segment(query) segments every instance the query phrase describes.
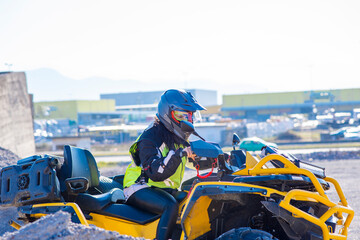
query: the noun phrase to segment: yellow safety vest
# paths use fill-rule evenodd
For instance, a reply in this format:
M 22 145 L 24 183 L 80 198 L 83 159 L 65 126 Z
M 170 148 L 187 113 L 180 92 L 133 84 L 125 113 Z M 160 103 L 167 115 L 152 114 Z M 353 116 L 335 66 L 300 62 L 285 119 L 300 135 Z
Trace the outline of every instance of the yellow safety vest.
M 180 187 L 184 174 L 186 162 L 187 162 L 187 157 L 182 157 L 182 162 L 179 166 L 174 174 L 167 179 L 163 181 L 153 181 L 149 178 L 147 183 L 150 187 L 151 186 L 162 188 L 169 188 L 176 189 Z M 131 164 L 127 167 L 125 175 L 123 185 L 124 183 L 124 188 L 128 187 L 132 185 L 137 181 L 141 174 L 142 168 L 141 166 L 137 166 L 134 161 L 134 157 L 133 158 L 133 160 Z M 139 138 L 140 140 L 140 135 L 137 140 L 135 142 L 130 148 L 130 153 L 132 157 L 133 155 L 134 156 L 137 149 L 137 145 Z M 162 151 L 161 149 L 161 153 L 163 157 L 166 157 L 169 151 L 169 149 L 166 145 Z M 176 149 L 177 149 L 184 146 L 181 145 L 179 146 L 175 145 Z

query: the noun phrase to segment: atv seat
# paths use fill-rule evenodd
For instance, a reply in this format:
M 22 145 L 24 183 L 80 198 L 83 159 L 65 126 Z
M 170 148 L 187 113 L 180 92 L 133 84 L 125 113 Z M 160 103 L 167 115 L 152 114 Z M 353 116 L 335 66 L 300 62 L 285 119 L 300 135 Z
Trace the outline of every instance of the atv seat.
M 113 179 L 101 176 L 100 176 L 95 159 L 91 153 L 87 150 L 66 145 L 64 148 L 64 162 L 59 173 L 58 174 L 63 195 L 66 201 L 72 201 L 79 205 L 82 210 L 89 213 L 95 213 L 107 216 L 111 216 L 140 224 L 146 224 L 152 222 L 160 217 L 159 215 L 143 211 L 127 204 L 123 204 L 125 200 L 121 184 Z M 175 198 L 179 201 L 183 200 L 186 196 L 186 193 L 180 192 Z M 85 178 L 88 182 L 89 189 L 87 190 L 82 186 Z M 65 184 L 67 182 L 74 185 L 73 187 L 75 191 Z M 81 192 L 77 191 L 77 185 L 80 185 Z M 122 180 L 122 175 L 117 177 Z
M 120 218 L 125 220 L 130 221 L 143 225 L 151 222 L 159 218 L 161 216 L 159 215 L 148 212 L 146 212 L 129 205 L 123 204 L 125 201 L 125 197 L 122 190 L 118 189 L 114 189 L 109 192 L 101 194 L 96 195 L 92 195 L 87 193 L 81 193 L 77 195 L 75 202 L 82 210 L 86 212 L 90 212 L 113 217 Z
M 139 224 L 144 225 L 148 223 L 152 222 L 161 217 L 160 216 L 160 215 L 144 211 L 141 210 L 135 207 L 125 204 L 109 204 L 109 205 L 102 209 L 98 211 L 93 211 L 95 212 L 102 215 L 114 217 L 119 218 Z
M 60 183 L 60 188 L 65 200 L 68 201 L 74 201 L 74 199 L 80 195 L 88 194 L 90 196 L 82 198 L 98 199 L 100 206 L 105 199 L 111 200 L 114 193 L 119 199 L 117 200 L 123 200 L 123 196 L 119 192 L 123 194 L 121 189 L 123 185 L 109 178 L 102 176 L 100 176 L 95 159 L 91 153 L 87 150 L 67 145 L 64 145 L 64 162 L 58 174 L 58 176 Z M 91 198 L 91 194 L 103 194 L 108 192 L 111 196 L 104 195 L 92 198 Z M 79 190 L 75 186 L 87 184 L 87 186 L 83 186 L 83 188 Z M 73 185 L 74 187 L 76 191 L 70 191 Z M 116 188 L 119 191 L 112 191 Z M 84 184 L 84 179 L 88 181 Z
M 125 196 L 122 190 L 118 189 L 119 188 L 114 188 L 109 192 L 101 194 L 95 195 L 84 193 L 78 195 L 75 202 L 76 203 L 78 204 L 80 208 L 86 211 L 99 211 L 106 207 L 109 203 L 121 203 L 125 202 Z

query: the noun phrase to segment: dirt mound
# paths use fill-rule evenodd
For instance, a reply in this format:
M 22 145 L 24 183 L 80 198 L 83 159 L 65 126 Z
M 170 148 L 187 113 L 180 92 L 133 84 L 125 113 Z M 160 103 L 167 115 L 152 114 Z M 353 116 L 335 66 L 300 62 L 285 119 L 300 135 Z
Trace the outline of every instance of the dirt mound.
M 0 148 L 0 169 L 7 166 L 11 165 L 15 165 L 16 163 L 16 162 L 21 158 L 12 152 L 8 150 L 1 147 Z
M 7 222 L 11 219 L 15 219 L 17 215 L 17 211 L 16 207 L 10 207 L 6 208 L 0 207 L 0 236 L 6 232 L 10 232 L 14 231 L 14 227 L 13 229 Z M 18 159 L 19 161 L 20 157 L 8 150 L 1 147 L 0 147 L 0 169 L 7 166 L 11 165 L 15 165 Z M 1 236 L 0 239 L 2 239 Z
M 68 240 L 95 239 L 99 240 L 114 239 L 141 239 L 132 237 L 121 235 L 117 232 L 104 230 L 95 226 L 89 226 L 89 227 L 79 224 L 72 223 L 70 218 L 70 214 L 65 212 L 59 211 L 57 213 L 43 217 L 37 221 L 33 223 L 25 225 L 18 231 L 5 233 L 0 239 L 7 240 L 20 240 L 25 239 L 30 240 L 41 239 Z

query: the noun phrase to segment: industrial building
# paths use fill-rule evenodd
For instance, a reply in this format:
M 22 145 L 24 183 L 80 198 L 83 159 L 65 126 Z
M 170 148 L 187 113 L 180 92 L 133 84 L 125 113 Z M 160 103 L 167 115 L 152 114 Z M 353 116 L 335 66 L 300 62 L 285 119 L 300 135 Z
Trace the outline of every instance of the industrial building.
M 50 137 L 73 136 L 79 135 L 84 136 L 91 136 L 91 141 L 102 142 L 113 142 L 117 143 L 130 141 L 136 139 L 139 131 L 144 129 L 154 119 L 162 91 L 157 91 L 153 92 L 143 92 L 110 94 L 101 94 L 101 100 L 93 101 L 80 100 L 68 101 L 63 101 L 41 102 L 35 103 L 34 110 L 35 110 L 36 128 L 40 136 L 43 132 L 50 133 Z M 194 89 L 189 91 L 203 104 L 208 107 L 210 113 L 219 113 L 220 106 L 210 106 L 217 103 L 217 92 L 215 91 Z M 36 139 L 42 140 L 43 136 Z M 134 129 L 134 125 L 139 127 Z M 130 129 L 125 126 L 131 126 Z
M 116 106 L 138 106 L 145 105 L 146 108 L 150 105 L 157 105 L 159 101 L 161 96 L 164 91 L 149 91 L 145 92 L 138 92 L 124 93 L 102 94 L 100 95 L 100 99 L 114 99 Z M 205 106 L 213 106 L 217 105 L 217 91 L 213 90 L 193 89 L 187 89 L 197 100 Z
M 263 137 L 267 137 L 292 128 L 292 122 L 277 122 L 275 127 L 269 122 L 270 128 L 258 125 L 250 126 L 250 122 L 263 122 L 273 116 L 296 114 L 306 114 L 311 118 L 330 110 L 334 113 L 343 112 L 353 113 L 356 108 L 360 109 L 360 89 L 341 89 L 337 90 L 307 91 L 273 93 L 228 95 L 223 95 L 223 106 L 216 105 L 216 91 L 202 90 L 189 90 L 209 110 L 201 112 L 205 123 L 196 125 L 198 131 L 209 140 L 229 145 L 229 137 L 235 130 L 243 137 L 249 134 Z M 111 94 L 101 94 L 101 100 L 95 101 L 67 101 L 35 103 L 35 119 L 55 119 L 58 125 L 53 127 L 46 122 L 46 131 L 52 133 L 52 137 L 67 136 L 73 136 L 90 137 L 92 142 L 101 143 L 120 143 L 134 141 L 140 132 L 153 120 L 157 110 L 157 104 L 163 91 L 150 92 L 125 93 Z M 253 131 L 258 129 L 261 133 Z M 228 125 L 231 120 L 233 124 Z M 59 125 L 61 130 L 59 133 Z
M 62 101 L 40 102 L 35 103 L 34 106 L 35 119 L 68 119 L 80 124 L 81 125 L 106 125 L 113 119 L 119 119 L 126 123 L 129 122 L 146 122 L 152 119 L 157 111 L 157 104 L 163 91 L 155 91 L 153 92 L 139 92 L 129 93 L 107 94 L 101 94 L 101 100 L 82 100 Z M 189 91 L 205 106 L 213 106 L 217 105 L 217 92 L 212 90 L 204 90 L 194 89 Z
M 35 138 L 37 142 L 42 140 L 45 137 L 51 137 L 72 136 L 77 135 L 79 128 L 79 115 L 81 118 L 81 114 L 85 114 L 99 113 L 99 114 L 111 112 L 115 112 L 115 100 L 80 100 L 62 101 L 40 102 L 34 103 L 34 118 Z M 108 114 L 104 118 L 102 116 L 95 116 L 91 123 L 93 124 L 100 121 L 100 125 L 106 123 L 110 118 Z
M 287 92 L 275 93 L 246 94 L 232 95 L 223 95 L 223 104 L 221 109 L 223 116 L 232 118 L 233 119 L 245 119 L 266 120 L 272 115 L 297 114 L 307 114 L 310 116 L 316 114 L 320 114 L 329 109 L 336 112 L 352 112 L 354 108 L 360 108 L 360 88 L 355 89 L 342 89 L 332 90 L 310 91 Z
M 72 120 L 78 122 L 78 113 L 97 112 L 115 112 L 115 101 L 110 99 L 107 100 L 82 100 L 60 101 L 42 102 L 38 102 L 34 104 L 35 119 L 67 119 Z
M 164 91 L 148 91 L 146 92 L 136 92 L 124 93 L 102 94 L 100 96 L 101 99 L 111 99 L 115 100 L 116 108 L 116 114 L 119 114 L 125 123 L 140 123 L 152 121 L 157 111 L 158 103 L 160 100 L 160 98 Z M 213 90 L 193 89 L 187 89 L 200 103 L 206 107 L 212 108 L 217 105 L 217 91 Z M 81 119 L 85 119 L 82 116 Z

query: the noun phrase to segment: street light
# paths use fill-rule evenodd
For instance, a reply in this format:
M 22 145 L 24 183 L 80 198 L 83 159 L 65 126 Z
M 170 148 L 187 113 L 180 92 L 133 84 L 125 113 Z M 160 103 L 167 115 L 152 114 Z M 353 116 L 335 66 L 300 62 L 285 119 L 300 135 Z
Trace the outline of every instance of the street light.
M 12 68 L 13 64 L 7 63 L 3 64 L 8 67 L 8 71 L 10 72 L 11 70 L 11 66 Z

